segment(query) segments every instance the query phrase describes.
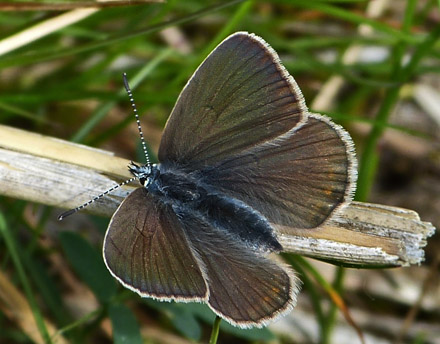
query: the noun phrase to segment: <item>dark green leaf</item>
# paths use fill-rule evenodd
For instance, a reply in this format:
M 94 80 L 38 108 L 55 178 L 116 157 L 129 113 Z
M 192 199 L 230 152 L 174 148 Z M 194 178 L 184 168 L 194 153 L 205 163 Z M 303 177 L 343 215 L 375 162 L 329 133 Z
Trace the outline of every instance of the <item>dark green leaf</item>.
M 84 239 L 76 233 L 67 232 L 63 232 L 60 236 L 61 243 L 68 259 L 80 277 L 91 289 L 100 302 L 107 302 L 116 294 L 116 285 L 112 277 L 106 268 L 102 258 L 92 246 Z
M 184 308 L 186 316 L 196 317 L 201 319 L 206 323 L 212 325 L 215 320 L 215 314 L 211 311 L 207 305 L 195 303 L 180 304 L 176 303 L 167 303 L 150 300 L 146 300 L 147 304 L 156 309 L 165 311 L 169 313 L 174 314 L 183 311 L 176 311 L 176 308 Z M 257 340 L 266 341 L 272 340 L 275 338 L 268 328 L 259 329 L 255 328 L 251 329 L 241 329 L 233 326 L 222 320 L 220 327 L 220 333 L 223 331 L 244 339 L 253 341 Z
M 113 329 L 113 338 L 115 344 L 142 344 L 142 339 L 141 337 L 139 325 L 134 315 L 130 309 L 123 305 L 118 304 L 116 305 L 111 305 L 109 309 L 109 315 L 112 323 Z

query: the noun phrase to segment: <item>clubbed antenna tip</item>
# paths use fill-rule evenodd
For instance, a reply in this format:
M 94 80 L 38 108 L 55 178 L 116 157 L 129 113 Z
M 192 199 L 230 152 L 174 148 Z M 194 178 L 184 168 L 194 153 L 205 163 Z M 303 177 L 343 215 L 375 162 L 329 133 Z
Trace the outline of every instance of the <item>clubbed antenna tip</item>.
M 123 78 L 124 86 L 128 94 L 130 92 L 131 94 L 131 90 L 129 86 L 127 78 L 127 75 L 124 71 L 123 76 Z
M 65 212 L 61 214 L 58 218 L 59 221 L 61 221 L 68 216 L 72 215 L 73 214 L 77 211 L 76 209 L 72 209 L 70 210 Z

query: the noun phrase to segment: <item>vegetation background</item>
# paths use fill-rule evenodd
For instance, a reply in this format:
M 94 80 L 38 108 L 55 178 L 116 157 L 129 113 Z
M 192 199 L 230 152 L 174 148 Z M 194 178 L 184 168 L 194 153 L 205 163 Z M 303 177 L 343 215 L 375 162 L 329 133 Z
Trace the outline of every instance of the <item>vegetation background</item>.
M 220 41 L 233 32 L 243 30 L 256 33 L 272 45 L 300 86 L 311 110 L 325 113 L 346 127 L 354 138 L 360 162 L 357 200 L 399 206 L 416 210 L 424 220 L 440 228 L 440 42 L 440 2 L 435 0 L 314 1 L 296 0 L 246 1 L 235 0 L 221 1 L 171 0 L 161 3 L 142 1 L 18 1 L 0 2 L 0 122 L 7 125 L 113 151 L 120 156 L 143 162 L 136 128 L 127 97 L 122 91 L 122 72 L 127 72 L 132 83 L 146 138 L 153 152 L 157 151 L 161 130 L 183 86 L 199 64 Z M 142 299 L 117 285 L 104 268 L 100 252 L 108 219 L 78 214 L 68 223 L 57 223 L 56 218 L 60 210 L 3 197 L 0 202 L 0 308 L 0 343 L 187 343 L 208 341 L 214 319 L 212 312 L 204 305 L 161 303 Z M 342 297 L 356 325 L 369 343 L 440 343 L 440 300 L 439 277 L 440 243 L 438 234 L 430 239 L 424 266 L 389 270 L 350 270 L 297 257 L 289 258 L 304 282 L 298 305 L 291 315 L 264 330 L 238 330 L 222 322 L 218 343 L 359 343 L 356 332 L 329 298 L 325 286 L 329 285 Z

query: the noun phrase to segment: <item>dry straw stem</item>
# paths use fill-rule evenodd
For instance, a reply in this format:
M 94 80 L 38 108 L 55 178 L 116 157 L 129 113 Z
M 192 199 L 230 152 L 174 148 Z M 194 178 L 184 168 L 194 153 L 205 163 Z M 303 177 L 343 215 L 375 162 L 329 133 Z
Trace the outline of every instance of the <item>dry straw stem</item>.
M 7 196 L 44 204 L 66 208 L 74 208 L 117 183 L 131 177 L 126 167 L 129 161 L 115 156 L 108 152 L 5 126 L 0 125 L 0 194 Z M 276 227 L 279 239 L 286 251 L 345 265 L 363 267 L 391 267 L 418 264 L 423 261 L 426 239 L 434 233 L 435 229 L 430 223 L 421 221 L 417 213 L 413 211 L 399 208 L 367 203 L 352 202 L 341 212 L 340 216 L 315 229 L 302 229 Z M 140 185 L 134 183 L 117 190 L 87 208 L 89 213 L 111 216 L 126 195 Z
M 64 2 L 56 3 L 26 2 L 24 3 L 0 2 L 0 11 L 16 11 L 21 10 L 25 11 L 32 10 L 55 10 L 59 11 L 71 9 L 71 10 L 54 17 L 45 20 L 6 38 L 0 40 L 0 55 L 6 54 L 12 51 L 49 35 L 86 18 L 98 12 L 101 8 L 108 7 L 124 6 L 144 4 L 150 3 L 163 2 L 163 0 L 121 1 L 112 1 L 103 0 L 97 1 L 71 2 L 69 3 Z
M 30 306 L 27 300 L 21 293 L 21 291 L 16 288 L 7 275 L 0 271 L 0 310 L 8 317 L 17 324 L 30 339 L 33 343 L 40 344 L 44 344 L 45 342 L 40 333 Z M 45 319 L 46 326 L 50 335 L 53 336 L 56 334 L 56 328 L 49 320 Z M 52 338 L 54 344 L 64 344 L 69 342 L 61 335 L 58 334 Z
M 86 18 L 98 11 L 98 8 L 80 8 L 64 13 L 60 15 L 43 21 L 35 25 L 6 38 L 0 41 L 0 55 L 3 55 L 37 40 L 70 25 Z

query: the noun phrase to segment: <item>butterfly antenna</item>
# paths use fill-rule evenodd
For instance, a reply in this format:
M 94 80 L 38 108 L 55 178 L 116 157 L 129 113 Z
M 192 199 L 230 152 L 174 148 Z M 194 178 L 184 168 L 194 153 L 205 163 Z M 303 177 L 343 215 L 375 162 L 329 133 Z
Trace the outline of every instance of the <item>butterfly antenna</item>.
M 69 216 L 75 213 L 91 204 L 97 200 L 108 194 L 118 188 L 135 180 L 136 178 L 137 177 L 133 177 L 129 179 L 112 187 L 104 192 L 93 198 L 87 202 L 73 209 L 67 211 L 61 214 L 58 218 L 59 222 L 68 216 Z
M 147 166 L 151 166 L 150 160 L 145 141 L 140 122 L 139 117 L 137 110 L 132 93 L 130 86 L 129 86 L 126 73 L 123 73 L 123 79 L 124 85 L 130 100 L 134 113 L 138 127 L 138 130 L 140 135 L 141 141 L 145 156 L 146 160 L 146 164 Z

